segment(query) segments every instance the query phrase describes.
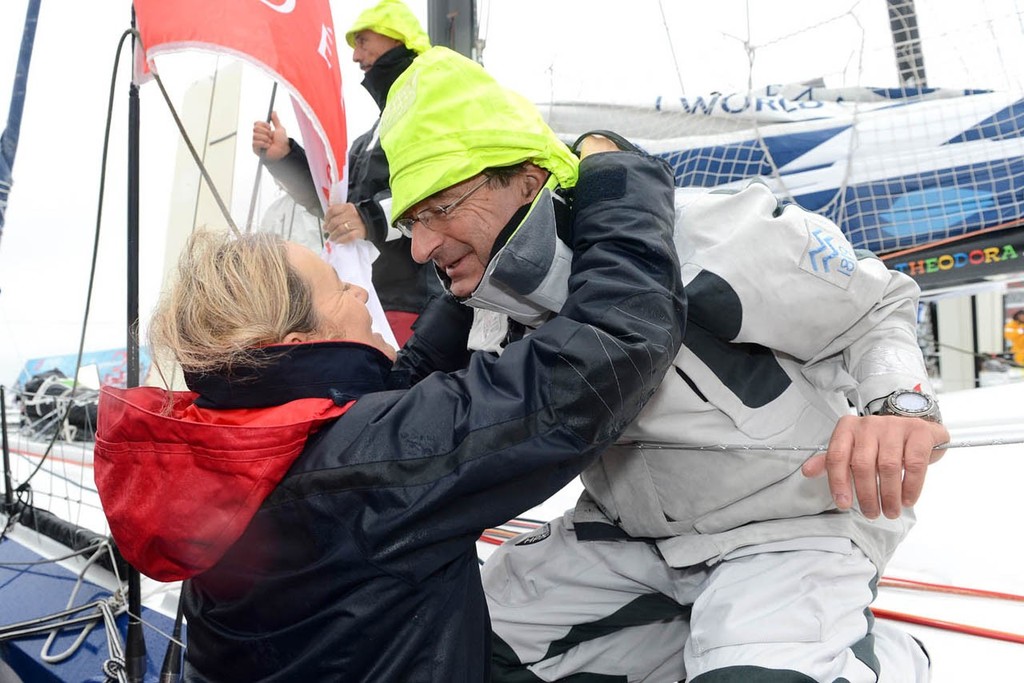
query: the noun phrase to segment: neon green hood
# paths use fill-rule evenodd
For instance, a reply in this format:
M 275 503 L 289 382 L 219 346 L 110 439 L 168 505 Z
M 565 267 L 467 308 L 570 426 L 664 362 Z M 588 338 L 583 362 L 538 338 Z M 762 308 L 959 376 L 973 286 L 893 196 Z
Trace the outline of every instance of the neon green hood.
M 478 64 L 446 48 L 434 47 L 416 58 L 412 64 L 393 84 L 380 123 L 381 144 L 389 161 L 392 196 L 392 217 L 397 220 L 413 205 L 438 192 L 493 167 L 503 167 L 529 161 L 551 172 L 563 188 L 575 186 L 579 161 L 543 120 L 535 106 L 519 94 L 502 87 Z
M 378 4 L 362 12 L 346 34 L 346 41 L 350 47 L 355 47 L 355 34 L 363 30 L 370 30 L 401 42 L 409 49 L 420 54 L 430 49 L 429 38 L 412 12 L 401 0 L 381 0 Z

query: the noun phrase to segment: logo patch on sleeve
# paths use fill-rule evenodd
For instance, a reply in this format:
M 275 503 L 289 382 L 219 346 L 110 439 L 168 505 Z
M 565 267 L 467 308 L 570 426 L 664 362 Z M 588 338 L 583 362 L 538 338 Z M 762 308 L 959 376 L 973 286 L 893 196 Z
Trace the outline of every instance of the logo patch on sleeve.
M 550 525 L 547 523 L 533 531 L 519 538 L 515 543 L 516 546 L 524 546 L 529 545 L 543 541 L 550 536 Z
M 848 241 L 834 228 L 814 224 L 806 219 L 805 223 L 808 233 L 807 247 L 800 261 L 800 268 L 845 290 L 849 287 L 852 277 L 857 268 L 857 257 Z

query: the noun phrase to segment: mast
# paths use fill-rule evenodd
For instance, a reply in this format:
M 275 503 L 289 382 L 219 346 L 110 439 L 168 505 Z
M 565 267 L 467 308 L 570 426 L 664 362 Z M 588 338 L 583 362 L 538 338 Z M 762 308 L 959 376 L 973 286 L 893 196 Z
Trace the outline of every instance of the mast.
M 126 388 L 137 387 L 140 382 L 138 331 L 139 313 L 139 185 L 140 109 L 138 85 L 133 78 L 129 87 L 128 128 L 127 209 L 127 299 Z M 141 578 L 137 569 L 129 565 L 128 574 L 128 621 L 125 656 L 126 675 L 130 683 L 142 683 L 146 670 L 146 647 L 141 620 Z M 132 28 L 136 29 L 135 12 L 133 4 L 131 22 Z M 136 39 L 133 35 L 132 41 L 133 55 L 138 48 Z
M 19 136 L 28 76 L 41 0 L 29 0 L 12 92 L 6 127 L 0 137 L 0 240 L 2 237 L 8 200 L 13 182 L 13 168 Z
M 432 45 L 447 47 L 475 61 L 482 61 L 477 40 L 477 33 L 475 0 L 428 0 L 428 11 L 427 30 Z
M 887 0 L 887 4 L 895 52 L 900 85 L 905 88 L 925 88 L 927 85 L 922 48 L 917 22 L 914 0 Z

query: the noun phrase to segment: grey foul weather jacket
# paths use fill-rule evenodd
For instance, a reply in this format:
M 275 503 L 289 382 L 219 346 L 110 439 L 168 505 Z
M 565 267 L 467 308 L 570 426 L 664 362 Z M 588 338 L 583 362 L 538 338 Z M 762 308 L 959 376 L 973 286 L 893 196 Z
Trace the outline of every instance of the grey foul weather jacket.
M 675 238 L 689 307 L 683 347 L 656 395 L 620 440 L 581 475 L 586 490 L 573 518 L 579 538 L 652 538 L 669 564 L 678 567 L 719 560 L 740 547 L 812 536 L 841 536 L 853 540 L 881 570 L 913 522 L 913 510 L 905 510 L 899 519 L 866 520 L 857 510 L 836 511 L 825 478 L 807 479 L 799 468 L 815 451 L 790 449 L 827 444 L 837 419 L 854 408 L 863 415 L 869 403 L 898 389 L 931 390 L 916 337 L 917 286 L 911 278 L 891 270 L 873 256 L 855 251 L 834 222 L 792 204 L 783 208 L 765 183 L 753 182 L 738 192 L 677 189 Z M 564 296 L 567 249 L 559 237 L 560 197 L 550 193 L 547 208 L 538 205 L 489 264 L 484 280 L 467 301 L 479 309 L 470 344 L 491 349 L 504 330 L 486 310 L 511 318 L 507 338 L 514 338 L 517 327 L 530 329 L 557 311 Z M 540 275 L 524 278 L 524 262 Z M 759 447 L 748 451 L 728 445 Z

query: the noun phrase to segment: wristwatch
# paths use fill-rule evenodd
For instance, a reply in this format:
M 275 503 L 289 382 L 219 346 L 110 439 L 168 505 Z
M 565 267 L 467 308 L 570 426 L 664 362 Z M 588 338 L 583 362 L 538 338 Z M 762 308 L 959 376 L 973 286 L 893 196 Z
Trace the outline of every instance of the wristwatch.
M 934 422 L 941 422 L 941 417 L 938 405 L 932 397 L 918 391 L 910 390 L 897 390 L 886 397 L 878 413 L 880 415 L 892 415 L 906 417 L 915 417 Z

